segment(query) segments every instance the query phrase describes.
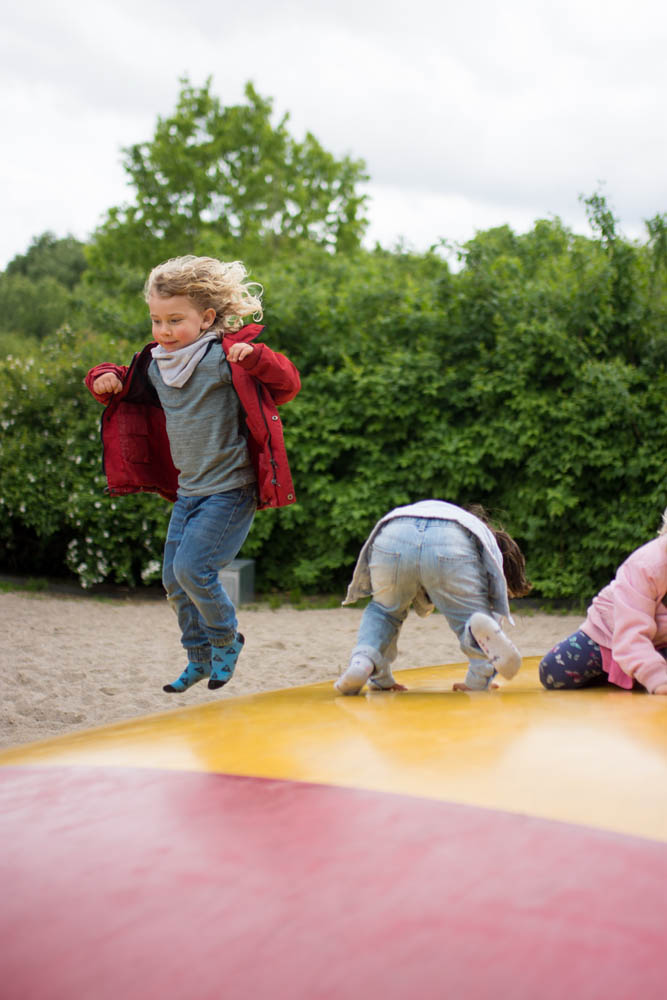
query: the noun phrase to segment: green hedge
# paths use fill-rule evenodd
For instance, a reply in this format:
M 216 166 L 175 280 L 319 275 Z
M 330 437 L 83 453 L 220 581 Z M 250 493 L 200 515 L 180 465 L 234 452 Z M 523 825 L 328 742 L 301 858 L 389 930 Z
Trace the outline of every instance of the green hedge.
M 664 263 L 654 244 L 636 245 L 602 229 L 594 239 L 573 236 L 557 221 L 540 221 L 523 237 L 505 227 L 480 234 L 466 247 L 456 273 L 435 253 L 420 255 L 379 250 L 341 256 L 313 248 L 265 264 L 254 276 L 265 285 L 266 341 L 292 358 L 302 372 L 303 392 L 281 411 L 299 502 L 291 508 L 259 513 L 242 555 L 256 558 L 260 589 L 344 590 L 361 543 L 376 519 L 393 506 L 427 497 L 481 503 L 498 515 L 523 546 L 537 596 L 586 599 L 610 576 L 621 559 L 655 533 L 666 501 L 664 400 L 667 396 Z M 143 339 L 138 274 L 127 283 L 134 292 L 113 302 L 89 287 L 80 290 L 79 307 L 98 332 L 61 332 L 31 358 L 6 362 L 0 372 L 0 536 L 3 569 L 34 573 L 70 571 L 85 585 L 107 580 L 135 584 L 157 580 L 169 506 L 157 497 L 106 498 L 101 470 L 98 431 L 100 409 L 81 384 L 87 368 L 102 360 L 128 361 Z

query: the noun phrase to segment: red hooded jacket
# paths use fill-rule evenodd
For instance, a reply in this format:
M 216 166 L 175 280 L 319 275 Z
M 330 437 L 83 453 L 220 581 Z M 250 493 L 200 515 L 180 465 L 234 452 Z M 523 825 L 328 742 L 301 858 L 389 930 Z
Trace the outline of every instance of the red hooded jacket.
M 101 421 L 104 469 L 108 482 L 107 492 L 112 495 L 140 492 L 156 492 L 173 502 L 177 495 L 178 471 L 173 464 L 166 429 L 165 417 L 156 392 L 147 375 L 148 367 L 152 359 L 151 349 L 157 345 L 153 341 L 135 355 L 129 367 L 103 363 L 89 370 L 84 382 L 95 398 L 106 406 Z M 253 352 L 241 361 L 230 364 L 233 386 L 237 393 L 245 419 L 248 449 L 257 477 L 258 509 L 290 505 L 296 500 L 284 444 L 282 426 L 276 408 L 295 397 L 301 387 L 298 370 L 290 360 L 261 343 L 253 345 Z M 250 323 L 234 333 L 225 333 L 222 340 L 223 349 L 227 352 L 233 343 L 253 341 L 264 327 Z M 124 385 L 117 394 L 96 394 L 91 387 L 97 377 L 108 372 L 115 373 Z

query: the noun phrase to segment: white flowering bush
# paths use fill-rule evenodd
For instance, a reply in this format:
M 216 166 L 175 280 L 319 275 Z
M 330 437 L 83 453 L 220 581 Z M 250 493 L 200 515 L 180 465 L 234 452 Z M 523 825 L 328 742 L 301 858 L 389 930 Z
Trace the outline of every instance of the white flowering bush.
M 62 330 L 29 357 L 8 357 L 0 370 L 0 570 L 21 575 L 60 575 L 70 571 L 85 588 L 104 581 L 135 585 L 160 579 L 162 549 L 171 505 L 157 496 L 145 495 L 111 498 L 106 495 L 99 427 L 102 410 L 82 384 L 87 369 L 105 357 L 130 357 L 133 348 Z

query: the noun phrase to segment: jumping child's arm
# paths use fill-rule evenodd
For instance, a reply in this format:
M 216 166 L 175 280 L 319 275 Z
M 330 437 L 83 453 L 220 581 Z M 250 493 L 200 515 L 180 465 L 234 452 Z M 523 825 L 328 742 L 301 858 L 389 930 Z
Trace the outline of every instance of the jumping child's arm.
M 277 406 L 291 401 L 297 394 L 301 386 L 299 372 L 293 363 L 284 355 L 271 349 L 264 343 L 251 344 L 239 342 L 230 347 L 226 352 L 228 361 L 238 364 L 266 386 Z M 241 350 L 249 347 L 250 351 Z
M 122 390 L 128 367 L 107 363 L 102 363 L 89 371 L 84 380 L 86 386 L 99 403 L 107 405 L 112 397 Z
M 122 381 L 113 373 L 106 373 L 96 378 L 93 383 L 93 391 L 98 395 L 104 395 L 108 393 L 118 393 L 122 388 Z
M 254 347 L 251 343 L 234 343 L 227 352 L 226 355 L 227 361 L 233 363 L 237 363 L 248 357 L 253 353 Z

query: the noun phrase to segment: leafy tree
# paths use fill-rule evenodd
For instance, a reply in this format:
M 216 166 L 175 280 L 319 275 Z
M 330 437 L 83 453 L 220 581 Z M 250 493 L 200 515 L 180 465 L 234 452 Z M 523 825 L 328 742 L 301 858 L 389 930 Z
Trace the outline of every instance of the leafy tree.
M 70 235 L 59 239 L 49 230 L 34 238 L 25 254 L 16 255 L 8 264 L 5 273 L 9 276 L 21 275 L 34 281 L 50 278 L 65 288 L 71 290 L 78 284 L 86 267 L 86 260 L 83 243 Z
M 366 178 L 363 162 L 345 157 L 338 159 L 324 149 L 310 132 L 300 143 L 287 132 L 287 114 L 275 126 L 272 122 L 272 101 L 261 97 L 250 82 L 245 87 L 245 103 L 225 107 L 210 91 L 210 81 L 198 89 L 185 80 L 173 115 L 159 119 L 152 140 L 125 149 L 124 166 L 136 194 L 133 203 L 111 209 L 89 248 L 91 279 L 117 293 L 119 286 L 132 293 L 148 268 L 161 259 L 186 253 L 265 259 L 304 240 L 347 252 L 358 246 L 365 226 L 363 211 L 365 198 L 355 188 Z
M 58 238 L 50 231 L 34 239 L 25 254 L 15 256 L 0 275 L 0 354 L 23 353 L 29 349 L 33 339 L 41 340 L 55 333 L 61 325 L 74 319 L 77 299 L 74 291 L 86 267 L 84 245 L 73 237 Z
M 652 272 L 659 272 L 667 270 L 667 213 L 658 213 L 652 218 L 646 221 L 646 226 L 649 237 L 648 243 L 652 253 Z
M 51 335 L 64 323 L 71 318 L 73 306 L 72 294 L 51 276 L 34 280 L 21 274 L 10 275 L 6 273 L 0 275 L 0 331 L 32 340 L 41 340 Z

